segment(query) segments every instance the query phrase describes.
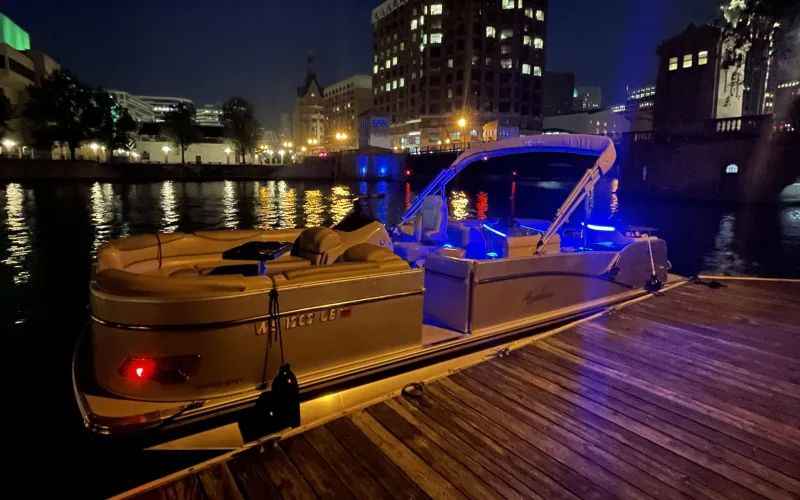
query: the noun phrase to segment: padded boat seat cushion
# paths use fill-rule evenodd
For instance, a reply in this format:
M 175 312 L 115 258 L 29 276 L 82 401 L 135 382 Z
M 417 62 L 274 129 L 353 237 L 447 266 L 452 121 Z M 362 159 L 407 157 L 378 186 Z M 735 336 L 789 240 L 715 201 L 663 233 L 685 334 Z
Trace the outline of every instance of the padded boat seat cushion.
M 95 277 L 95 284 L 100 290 L 117 295 L 145 297 L 195 297 L 208 296 L 223 293 L 232 293 L 245 291 L 248 287 L 242 276 L 186 277 L 164 278 L 165 277 L 137 274 L 115 269 L 110 269 L 98 273 Z
M 395 253 L 385 247 L 381 247 L 367 243 L 363 243 L 354 246 L 348 249 L 341 258 L 342 261 L 349 262 L 385 262 L 400 259 Z
M 297 238 L 292 249 L 292 255 L 307 259 L 313 263 L 318 265 L 327 263 L 331 252 L 342 246 L 342 240 L 340 235 L 335 231 L 331 229 L 323 227 L 305 229 Z

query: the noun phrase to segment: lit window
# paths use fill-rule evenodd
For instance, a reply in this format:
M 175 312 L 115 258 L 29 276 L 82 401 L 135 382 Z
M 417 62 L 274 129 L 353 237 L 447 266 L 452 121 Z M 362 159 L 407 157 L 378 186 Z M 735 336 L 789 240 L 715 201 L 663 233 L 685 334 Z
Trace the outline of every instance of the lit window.
M 678 69 L 678 59 L 677 57 L 673 57 L 669 59 L 669 71 L 674 71 Z
M 537 21 L 544 21 L 545 17 L 544 12 L 543 10 L 536 10 L 535 16 Z
M 405 86 L 405 82 L 404 78 L 400 78 L 399 83 L 399 87 L 401 87 L 401 88 Z M 349 104 L 348 105 L 349 107 Z
M 522 64 L 522 74 L 526 75 L 530 75 L 531 73 L 531 65 L 526 63 Z
M 515 1 L 513 0 L 502 0 L 502 9 L 508 10 L 516 8 L 515 7 Z
M 452 99 L 453 97 L 453 91 L 452 89 L 448 89 L 448 99 Z
M 394 66 L 398 64 L 398 57 L 396 56 L 394 56 L 392 61 L 392 65 Z
M 385 68 L 388 69 L 391 67 L 391 60 L 387 59 L 385 63 Z
M 534 12 L 533 8 L 526 8 L 525 11 L 525 16 L 531 19 L 535 18 L 534 17 Z
M 426 4 L 423 8 L 423 12 L 424 14 L 428 14 L 428 7 Z
M 511 46 L 505 44 L 501 46 L 501 55 L 506 55 L 511 54 L 512 50 Z
M 691 68 L 693 64 L 693 54 L 685 54 L 683 58 L 683 62 L 682 67 L 685 68 Z
M 433 15 L 441 15 L 443 12 L 443 8 L 442 4 L 432 4 L 430 8 L 430 14 Z
M 487 66 L 491 66 L 493 61 L 494 60 L 490 57 L 486 57 L 485 60 L 485 65 Z
M 430 43 L 433 44 L 440 44 L 442 43 L 443 35 L 440 33 L 432 33 L 430 36 Z
M 451 57 L 449 60 L 448 58 L 447 64 L 448 68 L 453 68 L 454 66 L 454 61 Z
M 387 82 L 385 88 L 385 89 L 387 92 L 391 90 L 391 83 L 389 82 Z
M 700 51 L 698 54 L 698 65 L 703 65 L 707 64 L 708 60 L 708 51 Z
M 543 49 L 544 45 L 544 40 L 538 37 L 534 39 L 534 48 L 539 49 Z
M 726 167 L 725 172 L 727 174 L 738 174 L 739 170 L 739 168 L 737 164 L 730 164 Z
M 397 80 L 394 80 L 392 83 L 392 87 L 393 89 L 397 89 L 398 88 L 398 84 Z
M 376 74 L 379 72 L 379 67 L 376 63 L 376 65 L 374 65 L 373 69 L 373 73 Z
M 500 39 L 503 40 L 508 39 L 513 37 L 513 30 L 511 29 L 503 29 L 501 32 Z
M 420 26 L 424 26 L 425 22 L 425 16 L 423 15 L 424 16 L 420 16 L 419 24 Z
M 401 42 L 400 46 L 400 50 L 403 51 L 404 49 L 404 42 Z
M 518 9 L 522 9 L 523 7 L 522 3 L 523 4 L 522 0 L 517 0 L 517 7 Z
M 523 40 L 523 45 L 527 46 L 531 46 L 532 44 L 532 37 L 531 37 L 528 35 L 524 35 Z
M 501 62 L 501 68 L 506 69 L 511 69 L 513 65 L 513 63 L 512 59 L 508 58 L 506 59 L 502 59 Z
M 413 19 L 411 22 L 411 29 L 412 31 L 417 29 L 418 27 L 418 23 L 417 19 Z
M 495 38 L 496 36 L 496 31 L 495 27 L 491 26 L 487 26 L 486 29 L 486 37 L 489 38 Z

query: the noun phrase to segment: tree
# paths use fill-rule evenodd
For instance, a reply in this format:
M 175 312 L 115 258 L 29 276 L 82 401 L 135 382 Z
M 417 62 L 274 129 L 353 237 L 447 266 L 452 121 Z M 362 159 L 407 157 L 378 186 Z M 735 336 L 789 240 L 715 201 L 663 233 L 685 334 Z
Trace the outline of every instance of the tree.
M 91 124 L 88 119 L 92 112 L 92 92 L 68 71 L 59 69 L 43 80 L 40 86 L 28 86 L 29 99 L 23 111 L 23 115 L 32 125 L 34 139 L 39 146 L 49 148 L 54 141 L 66 143 L 70 149 L 71 157 L 75 159 L 75 153 L 81 142 L 91 136 Z
M 195 115 L 195 110 L 192 105 L 184 103 L 179 103 L 175 109 L 166 113 L 164 117 L 163 131 L 175 146 L 181 153 L 181 163 L 185 165 L 185 152 L 191 144 L 195 143 L 200 139 L 194 123 Z
M 90 128 L 92 137 L 106 146 L 111 153 L 109 157 L 113 159 L 113 151 L 121 149 L 129 150 L 133 143 L 133 135 L 139 127 L 126 108 L 122 107 L 105 89 L 97 88 L 92 95 L 91 105 L 86 114 L 86 124 Z
M 232 140 L 236 147 L 241 159 L 244 164 L 246 155 L 253 152 L 257 147 L 260 125 L 259 121 L 256 119 L 252 105 L 246 99 L 239 97 L 233 97 L 224 103 L 222 117 L 226 136 Z
M 744 55 L 757 38 L 762 38 L 773 29 L 774 23 L 785 17 L 796 4 L 797 0 L 720 0 L 720 5 L 723 16 L 722 22 L 724 35 L 731 44 L 730 57 L 724 62 L 728 65 L 742 64 Z
M 0 89 L 0 135 L 3 135 L 9 130 L 8 123 L 12 117 L 12 108 L 10 100 L 6 97 L 2 89 Z
M 800 134 L 800 96 L 794 99 L 794 100 L 790 106 L 788 114 L 788 120 L 794 132 Z

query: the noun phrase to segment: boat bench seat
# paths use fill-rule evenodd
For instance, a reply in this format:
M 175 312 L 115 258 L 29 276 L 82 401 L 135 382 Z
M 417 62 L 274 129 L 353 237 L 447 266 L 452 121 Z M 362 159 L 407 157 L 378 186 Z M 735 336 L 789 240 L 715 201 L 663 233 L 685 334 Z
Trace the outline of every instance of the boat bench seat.
M 291 270 L 283 273 L 290 283 L 305 282 L 362 276 L 378 273 L 410 269 L 409 264 L 395 254 L 389 249 L 366 243 L 362 243 L 349 248 L 334 264 L 321 266 L 314 266 L 303 269 Z

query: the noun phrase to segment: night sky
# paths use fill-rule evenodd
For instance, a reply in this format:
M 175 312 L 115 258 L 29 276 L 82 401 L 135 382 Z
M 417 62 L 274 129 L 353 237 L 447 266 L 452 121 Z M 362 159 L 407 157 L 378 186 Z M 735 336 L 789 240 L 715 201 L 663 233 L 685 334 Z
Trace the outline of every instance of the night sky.
M 96 0 L 78 1 L 52 0 L 0 0 L 0 10 L 29 32 L 33 46 L 48 53 L 88 83 L 141 94 L 191 97 L 197 104 L 216 103 L 236 94 L 252 100 L 266 126 L 277 129 L 280 113 L 290 110 L 295 90 L 304 76 L 307 53 L 314 50 L 317 70 L 323 86 L 358 72 L 371 72 L 371 34 L 370 13 L 378 0 L 230 0 L 226 2 L 206 0 Z M 547 70 L 576 72 L 578 85 L 601 85 L 607 103 L 624 99 L 626 85 L 639 85 L 654 81 L 656 69 L 655 49 L 659 41 L 682 30 L 689 22 L 702 23 L 711 20 L 719 13 L 716 0 L 550 0 L 547 46 Z

